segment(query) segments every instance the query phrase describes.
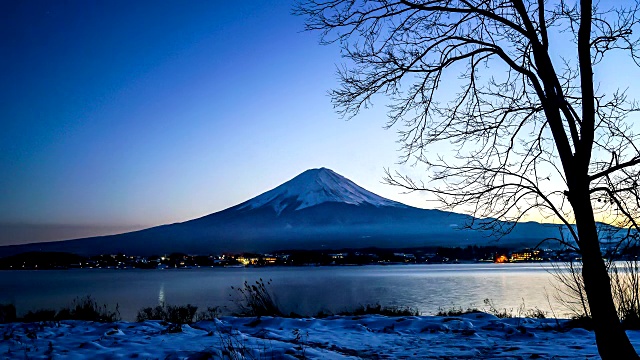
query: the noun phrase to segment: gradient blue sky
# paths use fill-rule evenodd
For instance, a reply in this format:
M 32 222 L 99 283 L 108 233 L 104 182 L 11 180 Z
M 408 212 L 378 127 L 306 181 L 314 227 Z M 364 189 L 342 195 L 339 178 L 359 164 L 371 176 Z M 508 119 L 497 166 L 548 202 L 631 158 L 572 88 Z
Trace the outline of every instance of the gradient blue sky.
M 309 168 L 327 166 L 380 195 L 424 207 L 420 196 L 398 195 L 399 190 L 380 184 L 384 166 L 393 166 L 398 159 L 395 131 L 384 131 L 384 106 L 349 122 L 339 118 L 333 110 L 326 91 L 336 85 L 335 66 L 341 61 L 337 47 L 318 45 L 318 34 L 302 32 L 304 19 L 290 15 L 292 3 L 285 1 L 218 2 L 212 1 L 84 1 L 0 1 L 0 107 L 2 126 L 0 137 L 0 223 L 15 227 L 22 224 L 46 234 L 42 224 L 56 224 L 47 237 L 60 238 L 78 235 L 59 230 L 67 226 L 81 226 L 84 232 L 104 233 L 187 220 L 227 208 L 274 187 Z M 17 229 L 12 236 L 18 241 L 24 240 Z
M 291 15 L 292 1 L 44 1 L 0 0 L 0 6 L 0 172 L 0 244 L 37 240 L 50 240 L 116 232 L 187 220 L 227 208 L 268 190 L 309 168 L 328 167 L 382 196 L 420 207 L 428 207 L 423 194 L 399 194 L 399 189 L 381 184 L 384 166 L 419 174 L 419 169 L 395 166 L 398 156 L 395 130 L 384 131 L 385 109 L 381 103 L 350 122 L 339 118 L 333 110 L 326 90 L 336 86 L 335 66 L 341 62 L 337 46 L 318 46 L 318 34 L 302 32 L 304 19 Z M 624 83 L 638 74 L 636 69 L 621 71 L 615 60 L 599 69 L 609 84 Z

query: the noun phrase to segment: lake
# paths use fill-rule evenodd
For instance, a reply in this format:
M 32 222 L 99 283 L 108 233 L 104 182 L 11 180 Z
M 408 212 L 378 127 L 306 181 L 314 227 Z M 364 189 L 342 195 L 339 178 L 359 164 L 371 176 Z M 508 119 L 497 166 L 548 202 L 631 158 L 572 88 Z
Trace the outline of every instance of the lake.
M 323 310 L 333 312 L 353 309 L 359 305 L 378 303 L 385 306 L 398 306 L 415 308 L 425 315 L 435 314 L 440 308 L 467 307 L 487 308 L 482 300 L 490 299 L 497 308 L 511 310 L 516 314 L 522 305 L 527 309 L 537 307 L 552 316 L 552 309 L 559 318 L 571 315 L 555 298 L 555 279 L 549 272 L 552 265 L 539 263 L 503 264 L 478 263 L 468 264 L 312 267 L 216 268 L 157 270 L 118 270 L 92 269 L 32 271 L 0 271 L 0 303 L 14 303 L 19 315 L 31 310 L 44 308 L 55 309 L 70 305 L 75 298 L 90 295 L 101 304 L 118 305 L 123 320 L 133 320 L 141 307 L 154 306 L 162 302 L 172 305 L 194 304 L 203 310 L 208 306 L 220 306 L 227 315 L 236 308 L 231 300 L 236 295 L 231 286 L 240 287 L 244 281 L 254 282 L 259 279 L 272 280 L 270 288 L 283 311 L 311 315 Z

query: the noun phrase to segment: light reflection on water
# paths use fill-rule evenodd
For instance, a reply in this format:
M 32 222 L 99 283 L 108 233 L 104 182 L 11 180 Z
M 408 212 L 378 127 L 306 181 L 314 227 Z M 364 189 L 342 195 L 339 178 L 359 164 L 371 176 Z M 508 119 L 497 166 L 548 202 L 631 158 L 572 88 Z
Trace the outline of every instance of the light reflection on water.
M 162 305 L 166 303 L 165 294 L 165 282 L 161 283 L 158 298 L 158 305 Z
M 415 308 L 424 314 L 434 314 L 438 309 L 484 307 L 483 299 L 491 299 L 497 308 L 513 309 L 515 315 L 522 304 L 527 308 L 539 308 L 545 311 L 554 310 L 557 315 L 569 315 L 553 296 L 555 280 L 549 272 L 549 264 L 448 264 L 444 265 L 408 265 L 386 266 L 332 267 L 220 268 L 157 270 L 86 270 L 51 271 L 0 271 L 0 303 L 15 303 L 20 313 L 39 308 L 59 308 L 70 304 L 75 297 L 91 295 L 99 302 L 114 306 L 118 303 L 123 320 L 134 320 L 138 309 L 160 303 L 175 305 L 193 304 L 204 310 L 208 306 L 220 306 L 227 314 L 234 310 L 232 286 L 241 286 L 245 280 L 252 283 L 260 278 L 267 280 L 272 279 L 272 290 L 283 311 L 311 315 L 323 310 L 333 312 L 352 309 L 359 305 L 379 303 L 386 306 L 407 306 Z

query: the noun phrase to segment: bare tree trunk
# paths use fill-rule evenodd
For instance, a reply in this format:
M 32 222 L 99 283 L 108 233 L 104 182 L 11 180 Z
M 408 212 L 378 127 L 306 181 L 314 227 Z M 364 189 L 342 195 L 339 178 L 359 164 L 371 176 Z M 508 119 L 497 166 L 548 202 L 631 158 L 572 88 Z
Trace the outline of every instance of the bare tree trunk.
M 638 359 L 636 352 L 630 342 L 619 320 L 612 297 L 610 279 L 600 249 L 595 221 L 590 201 L 585 201 L 579 206 L 574 206 L 577 227 L 579 235 L 583 262 L 582 268 L 584 283 L 593 321 L 597 345 L 600 356 L 605 360 L 614 359 Z

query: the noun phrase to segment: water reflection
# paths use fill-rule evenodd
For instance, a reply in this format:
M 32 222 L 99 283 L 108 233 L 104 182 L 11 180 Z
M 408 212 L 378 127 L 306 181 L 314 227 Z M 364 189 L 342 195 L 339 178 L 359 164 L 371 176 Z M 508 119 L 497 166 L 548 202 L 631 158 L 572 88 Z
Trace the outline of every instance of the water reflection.
M 36 272 L 22 271 L 0 271 L 0 300 L 7 298 L 15 299 L 20 314 L 39 308 L 60 308 L 68 305 L 75 298 L 90 294 L 103 303 L 113 306 L 118 303 L 123 320 L 134 320 L 139 308 L 166 303 L 168 298 L 175 305 L 193 304 L 204 310 L 209 306 L 222 306 L 224 311 L 229 313 L 234 310 L 229 301 L 234 293 L 230 288 L 242 286 L 245 280 L 252 283 L 259 279 L 272 279 L 271 289 L 283 311 L 307 315 L 317 314 L 321 310 L 336 312 L 353 309 L 359 305 L 373 304 L 407 306 L 415 308 L 424 314 L 432 314 L 443 308 L 460 307 L 483 307 L 483 299 L 491 299 L 497 308 L 516 309 L 525 301 L 527 307 L 537 307 L 550 313 L 552 307 L 559 316 L 565 316 L 562 305 L 554 301 L 553 284 L 558 282 L 539 264 L 464 264 L 460 265 L 431 265 L 336 267 L 244 268 L 197 269 L 168 271 L 131 270 L 127 271 L 99 270 L 47 271 Z M 545 295 L 550 288 L 551 304 Z
M 162 306 L 163 305 L 165 304 L 165 282 L 161 283 L 161 284 L 158 296 L 158 304 Z

